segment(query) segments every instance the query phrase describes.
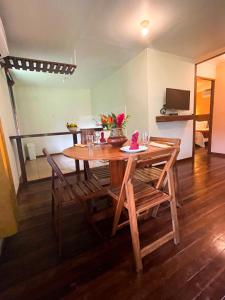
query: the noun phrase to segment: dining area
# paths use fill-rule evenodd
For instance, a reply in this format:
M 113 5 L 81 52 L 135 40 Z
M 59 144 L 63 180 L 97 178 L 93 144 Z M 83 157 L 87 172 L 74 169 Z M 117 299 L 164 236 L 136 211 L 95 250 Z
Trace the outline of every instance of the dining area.
M 86 222 L 101 241 L 115 239 L 124 228 L 129 228 L 131 240 L 130 251 L 133 250 L 134 264 L 133 269 L 138 273 L 143 272 L 143 258 L 156 250 L 166 243 L 172 243 L 176 246 L 180 241 L 177 209 L 180 205 L 176 199 L 177 183 L 175 168 L 176 162 L 180 149 L 180 139 L 172 138 L 152 137 L 144 133 L 139 139 L 139 132 L 135 131 L 129 139 L 123 134 L 127 120 L 125 113 L 115 116 L 115 123 L 111 128 L 111 133 L 106 140 L 104 130 L 86 129 L 81 129 L 81 142 L 63 150 L 63 155 L 75 161 L 76 166 L 83 161 L 84 170 L 77 169 L 74 175 L 70 176 L 70 182 L 63 173 L 46 147 L 42 150 L 52 170 L 51 189 L 51 211 L 53 228 L 57 241 L 57 252 L 60 258 L 64 256 L 64 235 L 66 226 L 63 215 L 65 207 L 69 206 L 71 210 L 76 209 L 77 205 L 81 208 Z M 167 231 L 153 241 L 147 241 L 143 247 L 139 228 L 143 221 L 155 223 L 160 216 L 159 212 L 162 205 L 170 213 L 171 223 Z M 106 221 L 108 225 L 108 233 L 102 233 L 99 224 Z M 90 167 L 90 162 L 99 161 L 103 164 L 96 167 Z M 105 203 L 104 208 L 98 208 L 102 198 Z
M 225 296 L 225 157 L 223 111 L 221 95 L 225 92 L 224 85 L 225 56 L 223 52 L 225 10 L 224 1 L 125 1 L 80 0 L 72 1 L 14 1 L 0 0 L 0 300 L 102 300 L 224 300 Z M 209 136 L 205 137 L 197 122 L 209 121 Z M 197 149 L 195 144 L 204 146 L 208 139 L 208 152 Z M 198 86 L 198 80 L 211 82 L 211 86 Z M 196 143 L 195 134 L 201 136 L 200 143 Z M 199 110 L 197 97 L 201 103 Z
M 87 128 L 76 132 L 83 136 L 77 143 L 64 149 L 62 155 L 71 161 L 74 167 L 74 173 L 63 174 L 56 158 L 46 146 L 43 150 L 43 154 L 52 171 L 52 177 L 24 185 L 18 199 L 19 233 L 5 242 L 4 254 L 1 259 L 0 284 L 2 299 L 13 299 L 14 295 L 26 299 L 99 299 L 104 297 L 111 299 L 139 299 L 140 295 L 145 299 L 173 299 L 177 297 L 181 299 L 191 299 L 201 291 L 201 287 L 196 287 L 196 282 L 200 281 L 205 290 L 211 292 L 205 270 L 223 280 L 223 266 L 224 202 L 222 190 L 225 185 L 220 175 L 225 166 L 224 159 L 211 156 L 210 164 L 201 154 L 196 155 L 194 161 L 190 159 L 181 161 L 177 159 L 182 144 L 179 138 L 165 137 L 155 137 L 142 132 L 125 135 L 126 140 L 123 145 L 113 146 L 105 141 L 100 142 L 102 134 L 107 141 L 107 133 L 102 129 Z M 76 169 L 78 163 L 85 168 Z

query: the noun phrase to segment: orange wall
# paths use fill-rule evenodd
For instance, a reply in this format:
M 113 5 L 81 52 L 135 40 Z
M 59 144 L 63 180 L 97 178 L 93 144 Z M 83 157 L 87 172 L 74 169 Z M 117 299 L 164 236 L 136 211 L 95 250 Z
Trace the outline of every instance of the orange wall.
M 212 152 L 221 153 L 225 154 L 225 62 L 221 62 L 223 63 L 218 64 L 216 70 L 215 92 L 214 101 L 213 121 L 212 132 L 212 149 L 211 147 Z
M 196 105 L 196 114 L 209 114 L 210 112 L 210 96 L 204 97 L 202 96 L 202 92 L 197 92 Z

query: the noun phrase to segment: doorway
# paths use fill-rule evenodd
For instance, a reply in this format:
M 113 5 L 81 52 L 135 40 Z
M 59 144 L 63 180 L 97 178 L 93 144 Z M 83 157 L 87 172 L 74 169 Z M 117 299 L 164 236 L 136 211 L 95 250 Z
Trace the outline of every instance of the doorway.
M 201 152 L 202 153 L 211 153 L 211 144 L 212 126 L 213 108 L 214 88 L 215 84 L 215 80 L 207 78 L 196 76 L 196 92 L 195 107 L 194 142 L 194 154 Z

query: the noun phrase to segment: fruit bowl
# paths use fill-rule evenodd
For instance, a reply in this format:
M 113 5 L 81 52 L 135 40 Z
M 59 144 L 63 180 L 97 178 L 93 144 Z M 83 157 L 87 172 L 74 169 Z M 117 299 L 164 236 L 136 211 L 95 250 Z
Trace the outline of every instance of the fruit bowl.
M 67 127 L 68 129 L 71 133 L 75 133 L 77 131 L 77 127 Z
M 75 133 L 76 132 L 78 127 L 76 123 L 67 123 L 66 126 L 68 130 L 72 133 Z

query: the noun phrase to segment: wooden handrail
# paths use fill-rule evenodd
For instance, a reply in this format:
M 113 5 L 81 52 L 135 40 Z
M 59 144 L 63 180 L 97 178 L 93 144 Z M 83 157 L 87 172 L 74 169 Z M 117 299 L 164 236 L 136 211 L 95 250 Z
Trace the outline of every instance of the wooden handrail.
M 35 134 L 16 135 L 8 137 L 11 139 L 21 139 L 25 138 L 40 137 L 50 136 L 63 135 L 67 135 L 71 134 L 76 135 L 81 133 L 81 131 L 79 130 L 75 132 L 72 132 L 74 133 L 68 131 L 64 132 L 45 133 Z M 92 128 L 96 131 L 102 131 L 103 129 L 99 127 L 95 127 L 97 128 Z M 89 129 L 88 127 L 87 129 Z
M 73 144 L 77 144 L 77 134 L 79 134 L 82 132 L 78 130 L 79 131 L 73 132 L 68 132 L 70 131 L 62 132 L 49 133 L 31 134 L 19 135 L 9 136 L 10 140 L 14 140 L 16 141 L 18 154 L 21 171 L 21 182 L 22 184 L 26 184 L 27 182 L 27 177 L 24 159 L 23 152 L 22 139 L 25 138 L 31 138 L 42 137 L 51 136 L 68 135 L 72 135 L 73 137 Z M 80 169 L 79 160 L 75 160 L 76 170 L 76 172 L 80 173 Z M 95 131 L 100 131 L 103 129 L 98 127 L 99 128 L 94 128 Z

